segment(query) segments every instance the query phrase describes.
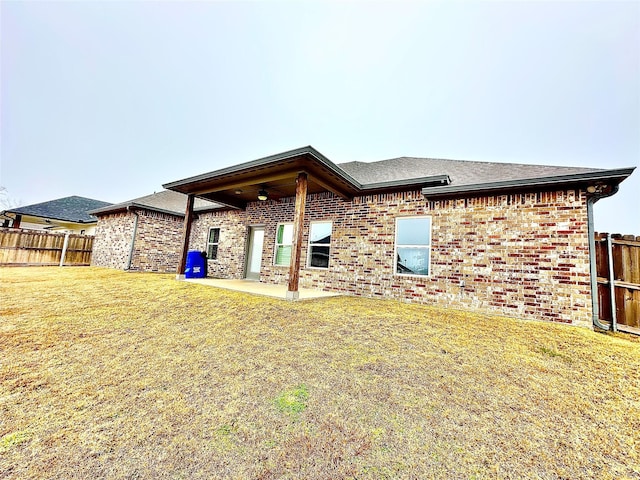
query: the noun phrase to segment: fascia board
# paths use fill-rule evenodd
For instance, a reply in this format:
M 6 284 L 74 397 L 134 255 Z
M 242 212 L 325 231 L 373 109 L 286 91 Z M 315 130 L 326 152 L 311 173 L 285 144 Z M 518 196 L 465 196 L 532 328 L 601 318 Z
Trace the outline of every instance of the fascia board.
M 512 191 L 516 189 L 537 187 L 544 188 L 554 186 L 616 179 L 620 182 L 629 176 L 635 169 L 635 167 L 629 168 L 582 173 L 576 174 L 533 178 L 476 184 L 458 186 L 454 185 L 443 187 L 426 187 L 422 189 L 422 194 L 428 197 L 443 195 L 475 193 L 481 193 L 491 191 Z

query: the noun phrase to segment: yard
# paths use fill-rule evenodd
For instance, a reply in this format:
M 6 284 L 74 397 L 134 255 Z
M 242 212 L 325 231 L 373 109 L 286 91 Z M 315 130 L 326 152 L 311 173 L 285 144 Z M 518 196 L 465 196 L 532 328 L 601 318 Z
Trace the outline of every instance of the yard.
M 542 322 L 523 321 L 388 301 L 340 297 L 292 303 L 175 281 L 173 275 L 137 274 L 89 267 L 0 268 L 0 478 L 340 479 L 509 478 L 640 478 L 640 343 L 637 337 L 600 334 L 584 329 Z

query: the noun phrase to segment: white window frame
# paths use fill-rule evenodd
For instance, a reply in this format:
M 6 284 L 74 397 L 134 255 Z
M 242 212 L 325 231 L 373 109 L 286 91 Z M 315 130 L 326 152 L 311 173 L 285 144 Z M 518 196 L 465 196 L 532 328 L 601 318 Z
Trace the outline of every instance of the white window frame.
M 293 222 L 281 222 L 277 224 L 276 231 L 275 239 L 274 244 L 275 242 L 273 261 L 273 265 L 275 266 L 290 267 L 290 262 L 287 264 L 277 264 L 278 250 L 278 246 L 290 246 L 293 250 Z M 291 243 L 278 243 L 278 232 L 281 226 L 283 227 L 287 225 L 291 225 L 292 230 L 291 239 Z
M 432 231 L 433 223 L 432 216 L 424 215 L 412 216 L 396 217 L 395 225 L 394 248 L 393 264 L 394 266 L 394 275 L 408 277 L 430 277 L 432 273 L 432 245 L 433 241 L 432 236 Z M 398 245 L 398 225 L 399 221 L 407 220 L 408 219 L 429 219 L 429 244 L 402 244 Z M 398 246 L 406 248 L 411 248 L 428 249 L 428 274 L 414 273 L 403 273 L 397 271 L 398 263 Z
M 314 221 L 310 223 L 309 230 L 309 237 L 307 253 L 307 268 L 325 270 L 329 269 L 329 263 L 331 252 L 331 238 L 329 244 L 321 243 L 312 243 L 311 239 L 312 237 L 313 225 L 324 224 L 330 224 L 330 238 L 333 234 L 333 221 Z M 327 267 L 313 266 L 311 265 L 312 253 L 312 246 L 323 247 L 329 247 L 329 257 L 327 260 Z
M 208 260 L 217 260 L 218 258 L 219 246 L 220 242 L 221 228 L 219 227 L 210 227 L 207 232 L 206 245 L 206 252 Z M 210 242 L 211 234 L 212 230 L 218 229 L 218 242 Z M 216 246 L 216 255 L 213 259 L 210 255 L 210 247 L 214 245 Z

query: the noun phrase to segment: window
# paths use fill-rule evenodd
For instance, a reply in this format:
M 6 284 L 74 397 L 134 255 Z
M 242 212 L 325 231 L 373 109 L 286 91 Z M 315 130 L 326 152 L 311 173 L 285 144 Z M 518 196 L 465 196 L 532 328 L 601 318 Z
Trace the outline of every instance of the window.
M 217 259 L 220 232 L 220 228 L 210 228 L 209 230 L 207 242 L 207 258 L 213 260 Z
M 405 218 L 397 218 L 396 223 L 396 263 L 395 270 L 396 274 L 405 275 L 421 275 L 425 276 L 430 274 L 431 227 L 431 217 L 409 217 Z
M 308 267 L 323 268 L 328 268 L 329 262 L 332 227 L 332 222 L 319 222 L 310 224 L 309 242 Z
M 293 223 L 287 223 L 285 224 L 279 224 L 277 228 L 276 241 L 275 265 L 282 266 L 288 266 L 290 265 L 292 249 L 293 231 Z

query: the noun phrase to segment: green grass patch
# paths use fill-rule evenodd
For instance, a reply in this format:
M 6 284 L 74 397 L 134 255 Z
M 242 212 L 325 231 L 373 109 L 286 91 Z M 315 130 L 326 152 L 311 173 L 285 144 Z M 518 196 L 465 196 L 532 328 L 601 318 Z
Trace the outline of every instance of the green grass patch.
M 543 354 L 552 358 L 560 358 L 569 362 L 573 359 L 570 357 L 565 354 L 561 353 L 556 350 L 555 349 L 542 346 L 538 349 Z
M 21 444 L 27 441 L 30 436 L 28 432 L 24 431 L 17 431 L 5 435 L 0 438 L 0 454 L 5 453 L 13 447 Z
M 309 396 L 307 387 L 303 384 L 302 384 L 292 389 L 286 390 L 276 397 L 275 403 L 279 411 L 289 414 L 299 414 L 306 409 Z

